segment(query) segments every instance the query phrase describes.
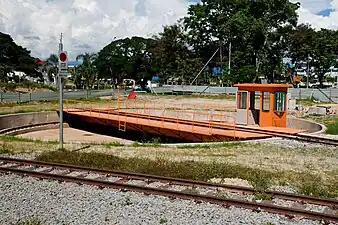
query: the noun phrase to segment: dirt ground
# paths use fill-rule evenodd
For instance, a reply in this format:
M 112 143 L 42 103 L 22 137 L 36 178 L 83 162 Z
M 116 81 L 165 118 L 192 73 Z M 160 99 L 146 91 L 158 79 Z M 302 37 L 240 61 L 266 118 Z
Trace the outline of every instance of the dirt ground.
M 101 143 L 99 144 L 106 143 L 110 143 L 117 142 L 123 144 L 130 144 L 133 142 L 127 140 L 109 136 L 97 134 L 72 128 L 64 128 L 64 141 L 68 143 Z M 35 140 L 50 141 L 58 141 L 59 139 L 59 129 L 50 129 L 52 130 L 48 130 L 31 132 L 19 135 L 18 136 L 23 138 L 27 138 Z

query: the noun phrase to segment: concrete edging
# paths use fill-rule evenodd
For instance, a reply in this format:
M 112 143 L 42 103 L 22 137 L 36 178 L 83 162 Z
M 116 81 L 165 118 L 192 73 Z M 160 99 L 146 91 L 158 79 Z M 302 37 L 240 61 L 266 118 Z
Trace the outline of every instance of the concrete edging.
M 299 118 L 297 118 L 293 116 L 289 116 L 287 119 L 287 127 L 290 128 L 305 130 L 306 130 L 307 133 L 316 134 L 324 133 L 326 130 L 327 129 L 325 125 L 315 122 Z
M 1 115 L 0 118 L 0 132 L 17 128 L 20 129 L 21 127 L 28 126 L 32 126 L 41 124 L 56 123 L 59 121 L 58 113 L 54 112 L 34 112 L 32 113 L 23 113 L 13 114 Z M 24 130 L 29 132 L 31 130 L 36 131 L 39 127 L 35 127 L 29 128 Z M 39 130 L 44 129 L 45 126 L 41 126 Z M 54 126 L 48 126 L 51 128 Z

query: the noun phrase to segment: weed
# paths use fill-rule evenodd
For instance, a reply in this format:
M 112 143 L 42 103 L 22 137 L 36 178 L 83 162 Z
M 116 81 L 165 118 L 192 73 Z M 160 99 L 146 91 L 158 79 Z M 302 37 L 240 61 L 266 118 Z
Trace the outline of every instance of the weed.
M 41 143 L 56 144 L 59 142 L 57 141 L 45 141 L 32 139 L 19 137 L 18 136 L 10 135 L 1 135 L 0 138 L 0 140 L 4 141 L 13 142 L 24 142 L 37 143 Z
M 6 144 L 4 143 L 0 148 L 0 154 L 9 154 L 13 152 L 8 148 Z
M 104 143 L 104 146 L 108 148 L 115 147 L 120 147 L 125 145 L 117 141 L 116 142 Z
M 228 148 L 238 147 L 242 147 L 246 145 L 245 143 L 237 142 L 223 142 L 225 143 L 215 144 L 211 144 L 205 145 L 207 144 L 195 145 L 182 145 L 177 147 L 177 148 L 182 149 L 206 149 L 219 148 L 223 147 Z
M 165 218 L 161 218 L 159 222 L 160 224 L 164 224 L 168 222 L 169 221 Z
M 31 219 L 18 220 L 16 223 L 12 223 L 12 225 L 42 225 L 42 222 L 39 220 L 35 218 Z
M 274 198 L 270 195 L 265 193 L 258 193 L 257 195 L 256 193 L 253 199 L 254 200 L 271 200 Z
M 152 159 L 132 157 L 124 158 L 102 153 L 88 152 L 75 152 L 64 150 L 66 151 L 51 151 L 45 152 L 38 156 L 36 160 L 59 163 L 69 164 L 104 169 L 125 171 L 180 178 L 204 181 L 207 181 L 213 178 L 238 178 L 248 180 L 254 187 L 258 194 L 263 194 L 272 182 L 291 183 L 295 184 L 296 188 L 300 189 L 302 193 L 312 194 L 318 196 L 338 196 L 337 186 L 337 182 L 327 182 L 327 178 L 316 177 L 308 173 L 302 173 L 283 171 L 272 172 L 256 168 L 251 168 L 241 165 L 227 163 L 192 161 L 172 161 L 161 158 Z
M 217 191 L 215 195 L 218 197 L 223 198 L 229 198 L 229 197 L 228 193 L 218 190 Z
M 338 133 L 338 116 L 334 115 L 330 116 L 325 116 L 321 117 L 315 116 L 309 116 L 304 118 L 307 119 L 308 119 L 316 121 L 316 122 L 324 124 L 327 128 L 326 133 L 328 134 L 337 135 Z
M 250 178 L 249 183 L 253 186 L 256 191 L 260 193 L 264 193 L 265 190 L 268 189 L 269 186 L 270 174 L 267 173 L 262 171 L 252 171 L 250 175 Z
M 329 189 L 323 185 L 320 177 L 313 175 L 312 175 L 310 179 L 306 179 L 300 180 L 299 184 L 298 185 L 299 193 L 302 194 L 309 195 L 320 196 L 328 198 L 333 198 L 333 197 L 338 195 L 338 189 L 335 188 L 333 188 L 338 186 L 338 182 L 337 181 L 333 181 L 331 184 L 333 189 Z
M 131 146 L 134 147 L 141 147 L 143 145 L 138 142 L 133 142 Z
M 182 193 L 191 194 L 199 194 L 199 191 L 194 188 L 190 189 L 186 189 L 182 191 Z
M 338 133 L 338 119 L 335 120 L 335 121 L 326 125 L 327 127 L 326 133 L 329 134 L 337 135 Z
M 297 99 L 296 102 L 298 105 L 311 106 L 318 104 L 314 102 L 316 99 L 312 97 L 312 98 L 301 99 Z
M 129 196 L 127 196 L 124 200 L 124 201 L 123 205 L 126 206 L 132 205 L 132 202 Z
M 274 223 L 270 222 L 265 222 L 264 225 L 276 225 Z

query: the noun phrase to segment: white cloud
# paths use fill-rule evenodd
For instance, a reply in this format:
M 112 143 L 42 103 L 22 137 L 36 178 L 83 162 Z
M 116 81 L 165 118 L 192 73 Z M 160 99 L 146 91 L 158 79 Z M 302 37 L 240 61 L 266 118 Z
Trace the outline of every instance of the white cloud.
M 75 58 L 77 54 L 85 51 L 94 52 L 99 50 L 104 46 L 112 41 L 114 37 L 121 38 L 137 35 L 142 36 L 151 36 L 161 30 L 163 25 L 173 24 L 179 18 L 186 14 L 186 10 L 189 4 L 186 0 L 172 0 L 168 1 L 150 0 L 0 0 L 0 31 L 10 34 L 18 44 L 22 45 L 32 51 L 32 55 L 44 58 L 51 53 L 56 53 L 58 49 L 58 44 L 60 33 L 64 33 L 64 44 L 65 50 L 68 50 L 71 58 Z
M 330 4 L 331 0 L 296 0 L 292 0 L 292 2 L 300 2 L 302 7 L 302 8 L 306 9 L 310 12 L 314 14 L 316 14 L 330 7 Z
M 60 33 L 64 33 L 64 42 L 65 50 L 68 50 L 71 58 L 75 58 L 77 54 L 87 51 L 90 52 L 96 52 L 112 41 L 114 37 L 121 38 L 137 35 L 140 36 L 150 36 L 162 30 L 163 25 L 173 24 L 179 18 L 185 15 L 189 4 L 187 0 L 171 0 L 167 1 L 153 0 L 0 0 L 0 31 L 10 34 L 18 44 L 22 45 L 32 51 L 33 56 L 44 58 L 50 54 L 57 52 Z M 299 18 L 300 22 L 307 22 L 311 24 L 316 28 L 324 27 L 336 29 L 338 24 L 338 12 L 334 12 L 328 17 L 317 16 L 316 13 L 328 8 L 338 9 L 338 0 L 300 0 L 302 6 L 299 12 Z
M 313 28 L 317 29 L 324 28 L 337 30 L 338 28 L 338 0 L 336 0 L 328 1 L 329 6 L 328 4 L 325 8 L 325 4 L 322 3 L 324 8 L 322 8 L 318 7 L 318 11 L 313 9 L 316 5 L 314 4 L 318 1 L 324 1 L 322 0 L 303 0 L 304 2 L 308 2 L 309 5 L 312 5 L 312 8 L 305 8 L 306 4 L 302 4 L 302 7 L 298 10 L 299 16 L 299 21 L 303 23 L 307 23 L 311 24 Z M 334 10 L 327 17 L 315 14 L 321 11 L 326 9 L 330 9 Z M 321 5 L 320 3 L 319 6 Z

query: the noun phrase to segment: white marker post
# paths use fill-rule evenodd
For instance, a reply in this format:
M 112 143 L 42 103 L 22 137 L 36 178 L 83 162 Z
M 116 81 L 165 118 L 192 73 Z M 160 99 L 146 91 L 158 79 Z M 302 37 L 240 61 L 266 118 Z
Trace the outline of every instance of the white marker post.
M 58 74 L 59 94 L 59 122 L 59 139 L 60 149 L 63 149 L 63 84 L 62 80 L 63 76 L 67 75 L 68 71 L 68 67 L 67 60 L 68 62 L 67 52 L 65 51 L 63 51 L 62 34 L 61 33 L 61 37 L 59 45 L 59 63 L 58 68 L 59 66 Z

